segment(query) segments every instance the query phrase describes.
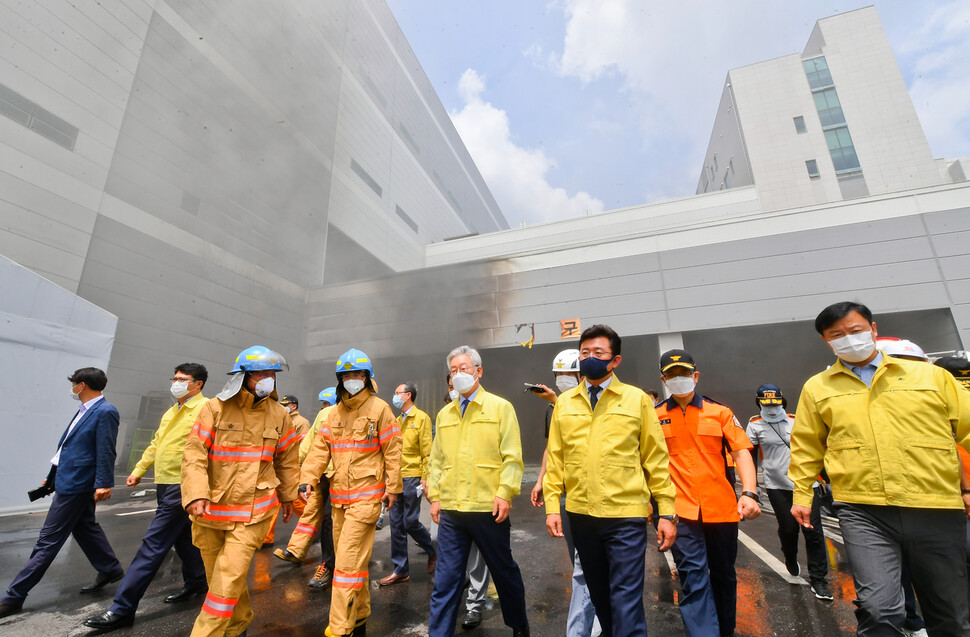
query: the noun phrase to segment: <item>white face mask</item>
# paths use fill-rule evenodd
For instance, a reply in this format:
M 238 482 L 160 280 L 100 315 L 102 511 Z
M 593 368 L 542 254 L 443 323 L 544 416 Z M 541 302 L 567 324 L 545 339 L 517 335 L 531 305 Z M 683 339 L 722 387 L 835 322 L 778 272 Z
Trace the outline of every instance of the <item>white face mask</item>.
M 578 386 L 578 380 L 574 377 L 565 375 L 561 375 L 556 377 L 556 385 L 560 392 L 564 392 L 577 386 Z
M 185 396 L 189 391 L 188 389 L 189 381 L 176 381 L 171 384 L 170 391 L 172 396 L 178 400 Z
M 80 397 L 79 392 L 77 393 L 74 392 L 74 386 L 70 387 L 70 392 L 73 400 L 80 401 Z
M 665 384 L 672 395 L 679 396 L 687 395 L 693 392 L 696 386 L 696 383 L 693 376 L 679 376 L 664 380 Z
M 453 389 L 449 391 L 449 396 L 452 401 L 457 399 L 459 397 L 459 393 L 457 390 Z
M 259 398 L 263 398 L 271 394 L 275 387 L 275 379 L 272 377 L 266 377 L 257 382 L 254 389 L 254 394 Z
M 363 389 L 365 385 L 365 381 L 358 379 L 348 379 L 343 381 L 343 386 L 346 391 L 352 396 L 356 395 Z
M 771 422 L 779 422 L 787 417 L 784 407 L 781 405 L 765 405 L 761 407 L 761 415 L 764 420 Z
M 462 372 L 458 372 L 452 376 L 452 384 L 455 390 L 457 390 L 459 394 L 463 394 L 469 391 L 475 384 L 476 380 L 473 375 Z
M 841 359 L 850 363 L 858 363 L 866 360 L 872 355 L 876 348 L 871 331 L 867 331 L 854 334 L 850 334 L 827 342 L 832 351 Z

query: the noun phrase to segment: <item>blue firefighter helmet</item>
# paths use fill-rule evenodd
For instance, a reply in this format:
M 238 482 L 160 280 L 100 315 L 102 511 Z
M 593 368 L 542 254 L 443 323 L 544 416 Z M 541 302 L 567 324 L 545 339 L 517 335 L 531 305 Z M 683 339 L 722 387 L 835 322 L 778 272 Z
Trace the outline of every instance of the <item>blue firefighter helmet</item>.
M 236 358 L 232 369 L 228 374 L 236 374 L 243 372 L 271 370 L 280 371 L 289 368 L 283 356 L 278 353 L 263 346 L 253 346 L 242 351 Z
M 374 378 L 373 366 L 369 357 L 363 351 L 352 348 L 339 357 L 336 364 L 336 372 L 338 376 L 342 373 L 352 371 L 366 371 L 369 378 Z
M 328 387 L 319 393 L 318 400 L 322 402 L 326 401 L 332 405 L 336 404 L 336 387 Z

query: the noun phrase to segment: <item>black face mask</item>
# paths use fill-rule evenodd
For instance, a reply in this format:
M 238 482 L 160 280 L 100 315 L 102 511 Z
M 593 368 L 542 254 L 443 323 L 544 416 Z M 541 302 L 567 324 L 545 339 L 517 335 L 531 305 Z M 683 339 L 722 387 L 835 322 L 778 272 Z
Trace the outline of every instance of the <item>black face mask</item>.
M 580 375 L 589 380 L 596 381 L 606 377 L 611 372 L 608 369 L 609 364 L 612 362 L 613 358 L 607 359 L 600 359 L 590 356 L 580 361 Z

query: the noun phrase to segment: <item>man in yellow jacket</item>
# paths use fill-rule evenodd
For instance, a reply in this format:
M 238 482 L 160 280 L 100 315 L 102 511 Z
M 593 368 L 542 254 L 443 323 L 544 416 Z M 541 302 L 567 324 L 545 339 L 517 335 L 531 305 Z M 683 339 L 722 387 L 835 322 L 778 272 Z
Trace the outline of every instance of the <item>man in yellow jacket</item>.
M 838 358 L 831 367 L 807 380 L 802 390 L 791 437 L 791 461 L 788 474 L 794 485 L 792 514 L 800 524 L 811 529 L 812 486 L 824 464 L 831 482 L 836 510 L 856 588 L 858 635 L 901 634 L 905 615 L 900 576 L 903 560 L 908 564 L 929 635 L 970 635 L 965 547 L 966 509 L 961 493 L 957 444 L 970 451 L 970 393 L 959 387 L 953 377 L 940 367 L 891 357 L 876 349 L 877 329 L 869 308 L 854 302 L 840 302 L 825 308 L 814 321 L 816 330 Z
M 427 571 L 431 575 L 435 570 L 436 556 L 429 530 L 422 525 L 419 519 L 422 495 L 426 488 L 427 467 L 432 445 L 431 420 L 426 413 L 415 406 L 414 401 L 417 396 L 417 389 L 413 383 L 408 382 L 397 386 L 393 399 L 394 407 L 401 410 L 398 421 L 402 434 L 402 450 L 401 455 L 403 490 L 396 506 L 389 511 L 391 531 L 391 552 L 394 571 L 379 581 L 381 587 L 408 581 L 410 577 L 407 540 L 409 534 L 428 555 Z
M 173 547 L 182 563 L 183 586 L 180 591 L 165 598 L 166 603 L 182 602 L 206 590 L 205 568 L 198 548 L 192 544 L 191 522 L 182 506 L 180 483 L 183 452 L 187 438 L 199 411 L 207 400 L 201 393 L 208 378 L 206 367 L 197 363 L 183 363 L 174 369 L 170 391 L 176 402 L 163 416 L 152 440 L 126 482 L 129 487 L 136 486 L 148 470 L 154 466 L 157 509 L 137 553 L 116 592 L 113 603 L 107 611 L 85 621 L 84 625 L 105 632 L 131 625 L 140 601 L 163 561 Z
M 546 471 L 543 483 L 548 532 L 555 537 L 563 537 L 560 496 L 565 487 L 566 512 L 591 598 L 604 635 L 646 635 L 646 622 L 642 599 L 650 495 L 655 497 L 659 508 L 658 543 L 663 551 L 671 547 L 676 536 L 674 490 L 667 469 L 669 459 L 664 438 L 650 397 L 638 388 L 621 383 L 613 372 L 621 361 L 621 338 L 606 325 L 595 325 L 582 332 L 579 345 L 580 385 L 562 393 L 556 401 L 550 425 Z
M 182 504 L 193 520 L 193 543 L 200 549 L 205 566 L 209 590 L 191 633 L 192 637 L 236 637 L 245 632 L 253 617 L 246 580 L 254 552 L 259 548 L 282 502 L 284 523 L 291 517 L 299 483 L 298 444 L 289 414 L 276 400 L 275 375 L 286 365 L 281 355 L 261 345 L 245 349 L 237 358 L 226 386 L 217 396 L 204 404 L 186 441 L 182 466 Z
M 449 353 L 446 359 L 453 387 L 460 395 L 438 413 L 430 463 L 428 484 L 432 518 L 438 525 L 438 563 L 430 605 L 429 634 L 433 637 L 451 637 L 454 633 L 470 547 L 473 541 L 483 556 L 497 589 L 505 622 L 517 637 L 530 635 L 521 573 L 511 554 L 509 512 L 512 498 L 520 492 L 523 466 L 519 427 L 514 408 L 509 402 L 484 390 L 480 385 L 483 369 L 480 354 L 469 346 L 460 346 Z
M 321 486 L 321 479 L 332 461 L 333 471 L 329 484 L 332 509 L 335 556 L 329 625 L 325 631 L 327 637 L 366 634 L 366 621 L 370 614 L 369 574 L 368 566 L 372 552 L 376 524 L 383 500 L 391 508 L 402 489 L 400 467 L 401 441 L 400 428 L 388 405 L 377 396 L 372 363 L 364 352 L 353 348 L 339 357 L 336 365 L 338 401 L 314 438 L 301 472 L 301 497 L 307 498 Z

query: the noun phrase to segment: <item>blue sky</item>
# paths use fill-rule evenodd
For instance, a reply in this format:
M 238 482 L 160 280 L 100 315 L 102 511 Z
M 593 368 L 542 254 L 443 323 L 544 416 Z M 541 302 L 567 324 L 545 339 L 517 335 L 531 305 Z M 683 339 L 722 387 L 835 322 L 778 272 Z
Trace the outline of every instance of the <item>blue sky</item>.
M 882 20 L 935 157 L 970 156 L 970 3 L 965 0 L 893 0 L 870 2 L 782 2 L 768 0 L 649 2 L 645 0 L 386 0 L 512 227 L 693 194 L 727 70 L 802 50 L 817 19 L 874 4 Z

